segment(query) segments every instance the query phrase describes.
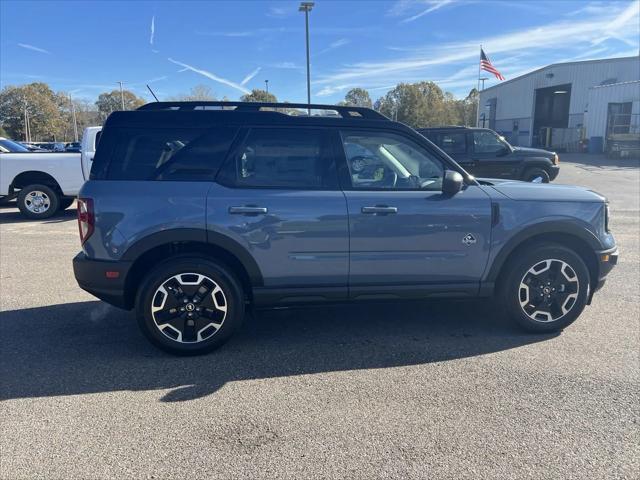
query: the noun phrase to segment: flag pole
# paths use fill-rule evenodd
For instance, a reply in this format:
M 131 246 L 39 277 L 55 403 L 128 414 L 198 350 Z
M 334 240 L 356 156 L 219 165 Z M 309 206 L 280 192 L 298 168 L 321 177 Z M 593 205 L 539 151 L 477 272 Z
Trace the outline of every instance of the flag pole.
M 480 45 L 480 51 L 478 61 L 478 72 L 477 87 L 478 97 L 477 102 L 476 123 L 476 127 L 479 127 L 480 107 L 480 83 L 481 71 L 482 49 L 482 45 Z

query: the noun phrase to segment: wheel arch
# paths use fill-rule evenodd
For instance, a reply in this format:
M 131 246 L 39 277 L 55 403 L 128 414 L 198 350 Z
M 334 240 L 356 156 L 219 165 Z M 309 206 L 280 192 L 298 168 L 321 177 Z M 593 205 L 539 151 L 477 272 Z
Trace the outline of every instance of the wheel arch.
M 122 257 L 122 260 L 132 262 L 125 279 L 125 302 L 128 307 L 133 306 L 138 289 L 143 277 L 150 268 L 162 261 L 175 257 L 192 255 L 197 256 L 202 256 L 215 261 L 221 263 L 236 274 L 246 294 L 251 300 L 253 287 L 263 286 L 263 277 L 257 264 L 246 248 L 234 240 L 224 235 L 197 229 L 175 229 L 156 233 L 137 242 L 128 249 Z
M 522 177 L 526 171 L 534 168 L 538 168 L 543 169 L 549 173 L 549 169 L 554 165 L 550 159 L 543 157 L 525 157 L 522 161 L 520 165 L 519 172 L 519 177 Z
M 53 189 L 62 196 L 62 190 L 59 184 L 54 177 L 47 173 L 41 171 L 31 170 L 22 172 L 15 177 L 12 181 L 9 188 L 11 193 L 16 189 L 21 189 L 33 184 L 40 184 L 48 186 Z
M 503 273 L 513 260 L 518 257 L 520 252 L 534 244 L 545 243 L 556 243 L 572 249 L 583 259 L 589 271 L 591 287 L 594 288 L 598 280 L 598 262 L 597 251 L 603 248 L 595 236 L 588 230 L 566 225 L 565 222 L 551 222 L 549 223 L 530 227 L 522 231 L 505 244 L 495 258 L 485 279 L 487 282 L 498 283 L 504 277 Z

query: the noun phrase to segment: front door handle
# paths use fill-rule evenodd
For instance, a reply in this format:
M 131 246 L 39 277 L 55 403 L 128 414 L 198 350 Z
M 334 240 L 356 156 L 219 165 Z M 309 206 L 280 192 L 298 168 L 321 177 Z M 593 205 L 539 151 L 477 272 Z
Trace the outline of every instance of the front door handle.
M 396 214 L 398 210 L 397 207 L 388 206 L 380 205 L 375 206 L 368 206 L 362 207 L 361 212 L 364 214 L 381 214 L 383 215 L 388 214 Z
M 229 208 L 229 214 L 253 215 L 267 214 L 268 209 L 264 207 L 252 206 L 233 206 Z

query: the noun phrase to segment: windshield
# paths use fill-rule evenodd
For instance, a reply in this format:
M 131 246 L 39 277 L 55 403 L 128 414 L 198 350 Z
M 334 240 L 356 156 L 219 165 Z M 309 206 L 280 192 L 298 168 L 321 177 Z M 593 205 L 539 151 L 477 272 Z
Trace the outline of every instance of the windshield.
M 5 139 L 0 139 L 0 145 L 5 148 L 8 152 L 15 153 L 28 153 L 29 151 L 27 148 L 20 144 L 11 140 Z

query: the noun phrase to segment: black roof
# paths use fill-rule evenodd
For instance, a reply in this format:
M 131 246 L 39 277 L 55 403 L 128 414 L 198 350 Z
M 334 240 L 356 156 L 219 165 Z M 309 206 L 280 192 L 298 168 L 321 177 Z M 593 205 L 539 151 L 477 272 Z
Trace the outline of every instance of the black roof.
M 422 132 L 438 131 L 445 130 L 466 130 L 477 129 L 476 127 L 460 126 L 437 126 L 439 127 L 434 127 L 418 128 L 417 131 Z
M 370 127 L 393 126 L 399 129 L 408 129 L 405 125 L 391 120 L 377 111 L 368 108 L 349 106 L 287 103 L 229 102 L 209 101 L 198 101 L 194 102 L 155 102 L 146 104 L 134 111 L 118 111 L 111 113 L 104 126 L 149 127 L 182 127 L 187 128 L 226 125 L 286 125 Z

